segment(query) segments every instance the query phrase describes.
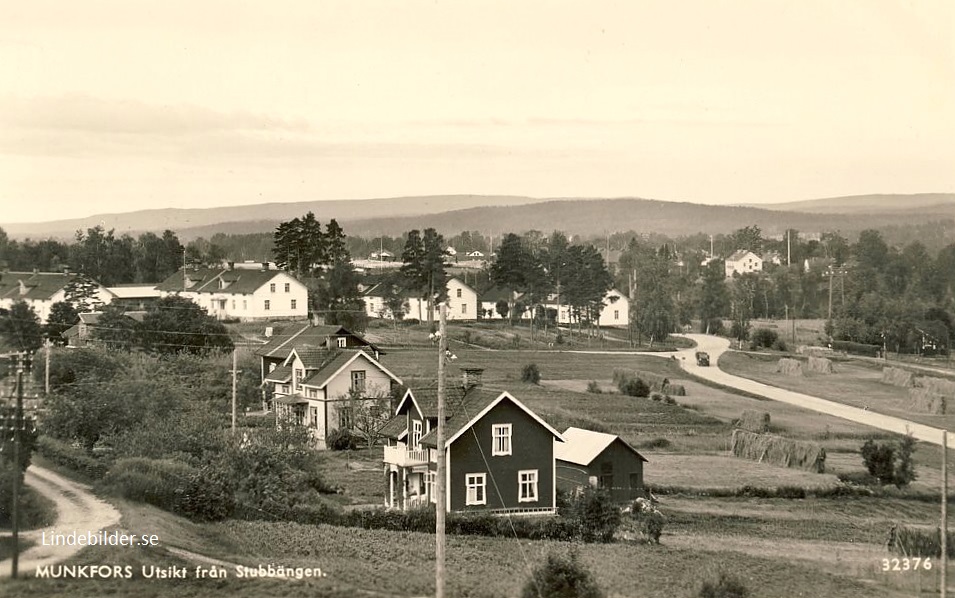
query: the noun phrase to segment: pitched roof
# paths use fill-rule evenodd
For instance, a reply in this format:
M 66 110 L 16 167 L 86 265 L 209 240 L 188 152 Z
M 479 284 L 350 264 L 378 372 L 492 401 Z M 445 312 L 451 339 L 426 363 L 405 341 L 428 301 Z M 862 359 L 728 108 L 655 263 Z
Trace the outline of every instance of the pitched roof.
M 342 352 L 340 349 L 316 348 L 304 345 L 296 345 L 290 352 L 286 360 L 286 365 L 291 365 L 292 353 L 294 353 L 302 363 L 306 370 L 318 370 L 324 367 L 329 363 L 339 357 Z
M 305 405 L 310 402 L 300 394 L 296 393 L 296 394 L 278 396 L 273 400 L 277 403 L 285 405 Z
M 276 277 L 287 272 L 273 269 L 264 270 L 247 269 L 189 268 L 184 272 L 187 285 L 183 290 L 184 274 L 182 268 L 155 286 L 158 290 L 167 292 L 182 291 L 201 293 L 251 294 Z
M 437 388 L 433 386 L 421 388 L 411 389 L 407 391 L 396 409 L 396 413 L 400 413 L 406 403 L 414 403 L 423 418 L 437 418 Z M 453 401 L 460 401 L 464 396 L 465 392 L 463 386 L 456 386 L 448 385 L 446 389 L 446 395 L 447 399 L 446 406 Z
M 361 356 L 364 356 L 367 360 L 384 373 L 400 384 L 401 380 L 386 368 L 379 362 L 360 349 L 338 350 L 338 352 L 321 363 L 316 372 L 301 384 L 320 388 L 324 387 L 339 374 L 339 372 Z
M 736 251 L 727 258 L 726 257 L 726 261 L 737 261 L 743 259 L 747 254 L 754 253 L 749 250 L 742 249 Z M 759 259 L 761 259 L 755 253 L 753 255 Z
M 75 273 L 51 272 L 26 272 L 10 271 L 0 274 L 0 299 L 25 300 L 49 300 L 54 295 L 80 276 Z M 98 282 L 93 281 L 97 286 L 101 286 Z
M 360 336 L 338 325 L 324 325 L 314 326 L 308 322 L 288 326 L 272 336 L 270 340 L 255 351 L 256 356 L 287 358 L 292 348 L 302 346 L 318 348 L 325 345 L 326 340 L 330 337 L 350 335 L 360 341 L 372 345 Z
M 587 466 L 600 454 L 614 442 L 618 440 L 644 462 L 648 460 L 618 436 L 574 427 L 570 427 L 562 434 L 566 442 L 555 445 L 554 453 L 555 459 L 561 460 L 580 465 Z
M 108 287 L 106 288 L 118 298 L 123 299 L 153 298 L 157 298 L 161 296 L 160 290 L 154 285 L 132 284 L 121 284 Z
M 395 416 L 390 420 L 379 430 L 379 434 L 383 437 L 398 440 L 407 434 L 407 419 L 403 416 Z
M 264 381 L 284 383 L 290 381 L 292 374 L 292 368 L 288 366 L 279 366 L 266 375 Z
M 446 401 L 446 414 L 445 433 L 448 445 L 455 441 L 462 434 L 469 429 L 489 411 L 503 400 L 509 400 L 547 429 L 559 440 L 563 440 L 562 435 L 506 391 L 492 390 L 479 387 L 472 387 L 457 398 L 450 393 Z M 437 429 L 434 429 L 422 438 L 420 442 L 429 446 L 437 446 Z

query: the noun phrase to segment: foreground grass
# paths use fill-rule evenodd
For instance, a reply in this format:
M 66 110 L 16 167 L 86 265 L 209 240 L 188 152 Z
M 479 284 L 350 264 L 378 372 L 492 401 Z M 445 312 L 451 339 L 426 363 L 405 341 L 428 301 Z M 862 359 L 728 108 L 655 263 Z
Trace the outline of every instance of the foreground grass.
M 420 596 L 434 593 L 434 536 L 427 534 L 376 531 L 285 523 L 244 522 L 196 525 L 154 509 L 122 503 L 123 527 L 162 532 L 162 546 L 154 549 L 87 548 L 69 562 L 76 564 L 111 564 L 132 565 L 137 576 L 129 580 L 65 579 L 30 579 L 5 583 L 0 589 L 0 596 L 205 596 Z M 579 556 L 609 597 L 675 598 L 695 596 L 702 582 L 722 570 L 737 574 L 755 595 L 768 598 L 798 596 L 892 596 L 891 591 L 840 576 L 823 573 L 807 565 L 737 553 L 621 543 L 609 545 L 578 545 Z M 448 595 L 481 598 L 516 596 L 534 567 L 541 563 L 549 552 L 567 552 L 574 547 L 569 543 L 449 536 L 447 544 Z M 174 546 L 187 547 L 194 552 L 215 553 L 223 561 L 251 565 L 274 563 L 288 566 L 321 567 L 327 578 L 301 581 L 237 579 L 233 574 L 223 580 L 194 579 L 191 559 L 171 554 L 168 549 Z M 184 580 L 148 580 L 138 576 L 141 566 L 187 566 L 190 576 Z

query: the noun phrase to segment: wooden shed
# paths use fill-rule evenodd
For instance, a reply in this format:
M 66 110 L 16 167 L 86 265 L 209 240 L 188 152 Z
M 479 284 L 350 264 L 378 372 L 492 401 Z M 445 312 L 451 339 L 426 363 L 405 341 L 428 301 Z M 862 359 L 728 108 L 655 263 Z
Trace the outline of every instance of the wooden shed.
M 563 433 L 565 443 L 555 442 L 555 468 L 558 489 L 572 492 L 587 485 L 609 489 L 615 502 L 627 502 L 641 496 L 646 496 L 643 480 L 643 465 L 648 460 L 620 437 L 615 435 L 571 427 Z

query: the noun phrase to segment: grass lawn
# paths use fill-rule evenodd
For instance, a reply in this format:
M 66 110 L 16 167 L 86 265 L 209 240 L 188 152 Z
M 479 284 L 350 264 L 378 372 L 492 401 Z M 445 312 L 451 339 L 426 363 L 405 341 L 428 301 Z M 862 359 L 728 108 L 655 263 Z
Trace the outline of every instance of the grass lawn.
M 433 593 L 433 535 L 304 525 L 291 523 L 233 522 L 196 525 L 149 507 L 120 502 L 123 528 L 160 534 L 161 547 L 149 549 L 87 548 L 68 562 L 75 564 L 118 564 L 134 566 L 133 580 L 65 579 L 25 579 L 2 584 L 0 596 L 170 596 L 318 596 L 421 596 Z M 572 545 L 568 543 L 493 538 L 448 536 L 447 546 L 448 595 L 478 598 L 518 596 L 532 569 L 544 561 L 548 553 L 575 549 L 608 597 L 687 598 L 696 595 L 703 580 L 715 578 L 720 570 L 736 574 L 750 589 L 752 595 L 766 598 L 800 596 L 899 596 L 893 590 L 796 561 L 787 555 L 771 558 L 723 549 L 711 542 L 711 551 L 667 543 L 675 534 L 664 536 L 663 545 L 654 547 L 623 542 L 607 545 Z M 238 579 L 229 566 L 230 578 L 218 581 L 193 579 L 194 564 L 188 556 L 175 556 L 167 550 L 173 546 L 215 557 L 227 563 L 321 567 L 327 578 L 301 581 Z M 736 534 L 758 529 L 752 514 L 722 516 L 716 509 L 696 516 L 707 533 Z M 150 580 L 140 577 L 141 566 L 186 566 L 190 576 L 184 580 Z M 674 528 L 680 533 L 694 516 L 690 511 L 674 509 Z M 797 519 L 786 527 L 795 536 Z
M 645 483 L 650 486 L 674 486 L 692 488 L 738 488 L 744 486 L 764 487 L 797 486 L 808 488 L 823 488 L 838 485 L 838 480 L 835 475 L 812 473 L 796 469 L 778 467 L 764 463 L 735 458 L 725 453 L 721 455 L 692 455 L 659 453 L 653 454 L 648 452 L 645 456 L 650 460 L 645 466 Z
M 0 537 L 0 562 L 13 557 L 13 544 L 12 537 L 8 536 Z M 31 547 L 36 543 L 31 540 L 22 536 L 18 538 L 19 550 L 21 553 Z
M 955 414 L 945 415 L 933 415 L 915 412 L 910 408 L 909 390 L 881 383 L 881 368 L 880 364 L 851 360 L 834 361 L 834 374 L 825 374 L 805 372 L 803 376 L 791 376 L 775 372 L 780 354 L 762 354 L 731 352 L 723 353 L 720 359 L 720 367 L 729 373 L 786 389 L 861 408 L 867 406 L 874 411 L 910 420 L 934 427 L 949 429 L 955 428 Z

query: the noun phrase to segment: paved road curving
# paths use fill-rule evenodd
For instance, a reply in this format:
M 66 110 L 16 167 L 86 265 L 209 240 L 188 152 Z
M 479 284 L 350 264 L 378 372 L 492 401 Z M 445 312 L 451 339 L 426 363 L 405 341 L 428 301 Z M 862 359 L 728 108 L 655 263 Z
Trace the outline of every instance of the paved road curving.
M 724 372 L 717 367 L 719 356 L 729 349 L 730 342 L 724 338 L 698 334 L 681 335 L 697 343 L 697 348 L 680 350 L 675 353 L 683 369 L 696 376 L 730 387 L 756 394 L 774 400 L 787 403 L 874 427 L 879 429 L 902 434 L 911 433 L 917 440 L 938 445 L 942 444 L 943 430 L 892 416 L 885 415 L 768 385 Z M 710 356 L 711 367 L 701 367 L 696 364 L 695 351 L 706 351 Z M 952 432 L 947 432 L 947 442 L 950 447 L 955 446 L 955 437 Z
M 31 464 L 25 475 L 25 483 L 39 493 L 55 503 L 57 512 L 56 521 L 52 526 L 38 530 L 33 530 L 21 533 L 19 537 L 30 539 L 35 545 L 21 553 L 18 566 L 21 575 L 32 575 L 38 566 L 52 565 L 67 559 L 83 548 L 82 546 L 44 546 L 41 542 L 41 535 L 45 530 L 48 534 L 52 528 L 58 533 L 69 533 L 75 531 L 79 533 L 94 532 L 117 525 L 120 521 L 120 513 L 111 505 L 97 498 L 89 491 L 89 487 L 72 481 L 51 471 Z M 10 577 L 11 572 L 11 560 L 0 561 L 0 578 Z

